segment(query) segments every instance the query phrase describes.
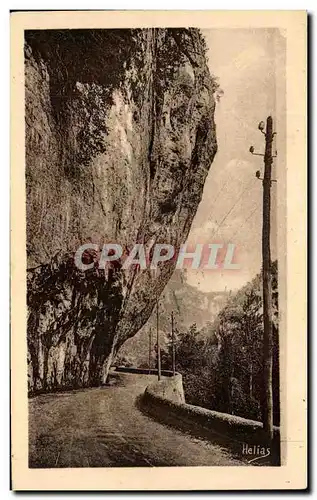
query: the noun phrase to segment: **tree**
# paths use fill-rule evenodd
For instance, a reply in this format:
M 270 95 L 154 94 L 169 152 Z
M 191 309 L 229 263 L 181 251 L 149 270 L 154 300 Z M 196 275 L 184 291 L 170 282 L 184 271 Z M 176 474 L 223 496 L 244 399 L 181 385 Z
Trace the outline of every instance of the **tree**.
M 194 322 L 188 329 L 180 324 L 176 330 L 176 370 L 182 374 L 186 401 L 191 404 L 260 421 L 262 416 L 263 380 L 263 316 L 261 273 L 236 293 L 230 295 L 225 304 L 212 323 L 207 322 L 200 330 Z M 274 336 L 273 349 L 273 392 L 274 424 L 279 426 L 279 360 L 277 262 L 272 262 L 272 271 L 273 332 Z M 169 314 L 162 321 L 166 335 L 162 342 L 161 354 L 162 358 L 162 368 L 171 370 L 172 366 L 172 347 L 170 327 L 170 318 Z
M 263 313 L 261 279 L 260 273 L 249 283 L 233 295 L 216 319 L 214 326 L 214 333 L 218 340 L 219 362 L 218 367 L 221 374 L 219 382 L 219 400 L 222 405 L 222 411 L 227 411 L 231 413 L 238 413 L 252 418 L 261 419 L 261 411 L 263 396 Z M 275 424 L 279 421 L 279 358 L 278 335 L 278 301 L 277 278 L 277 262 L 273 262 L 272 267 L 272 289 L 274 336 L 273 349 L 273 372 L 274 376 L 273 393 L 275 410 L 274 415 Z

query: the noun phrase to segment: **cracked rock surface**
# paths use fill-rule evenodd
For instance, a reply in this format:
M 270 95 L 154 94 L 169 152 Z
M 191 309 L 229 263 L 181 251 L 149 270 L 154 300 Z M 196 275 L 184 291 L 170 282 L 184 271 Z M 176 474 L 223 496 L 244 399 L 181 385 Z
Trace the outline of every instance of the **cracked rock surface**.
M 148 319 L 175 266 L 174 259 L 163 265 L 155 276 L 149 270 L 141 271 L 135 267 L 123 271 L 120 262 L 105 271 L 98 269 L 98 263 L 93 253 L 85 253 L 85 261 L 97 263 L 90 271 L 81 271 L 74 265 L 74 255 L 79 246 L 85 243 L 119 243 L 127 252 L 137 243 L 144 243 L 149 253 L 155 243 L 173 244 L 176 250 L 185 242 L 202 195 L 205 180 L 217 149 L 214 119 L 215 100 L 213 82 L 207 66 L 203 39 L 198 29 L 55 30 L 26 31 L 25 44 L 26 169 L 27 229 L 28 375 L 30 392 L 98 385 L 106 381 L 113 357 L 124 342 L 138 332 Z

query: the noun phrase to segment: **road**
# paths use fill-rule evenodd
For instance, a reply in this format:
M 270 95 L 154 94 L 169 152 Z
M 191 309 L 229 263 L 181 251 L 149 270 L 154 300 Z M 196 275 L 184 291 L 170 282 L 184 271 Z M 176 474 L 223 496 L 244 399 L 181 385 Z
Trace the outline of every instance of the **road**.
M 155 376 L 130 374 L 119 374 L 115 380 L 115 384 L 105 387 L 42 395 L 29 399 L 29 467 L 34 468 L 89 467 L 152 466 L 190 466 L 245 465 L 242 461 L 235 458 L 225 448 L 190 436 L 178 430 L 159 423 L 142 413 L 138 408 L 137 399 Z

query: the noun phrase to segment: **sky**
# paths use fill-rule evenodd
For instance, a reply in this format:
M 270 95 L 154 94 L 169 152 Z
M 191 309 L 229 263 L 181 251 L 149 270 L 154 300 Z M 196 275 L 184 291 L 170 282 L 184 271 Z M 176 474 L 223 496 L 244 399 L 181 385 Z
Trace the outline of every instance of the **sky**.
M 219 78 L 220 86 L 224 93 L 216 107 L 215 117 L 217 132 L 218 151 L 207 177 L 202 198 L 187 241 L 195 243 L 232 243 L 236 244 L 235 259 L 242 269 L 232 271 L 220 269 L 205 271 L 187 270 L 188 282 L 204 291 L 233 290 L 239 288 L 249 281 L 260 271 L 261 265 L 262 197 L 262 182 L 255 177 L 256 170 L 263 172 L 263 159 L 259 156 L 252 156 L 249 149 L 252 144 L 256 151 L 262 153 L 264 149 L 264 136 L 258 129 L 258 125 L 261 120 L 266 121 L 267 115 L 273 115 L 274 129 L 279 120 L 280 107 L 276 105 L 277 78 L 282 78 L 278 67 L 284 47 L 282 34 L 276 30 L 258 29 L 223 29 L 203 30 L 209 50 L 207 55 L 210 72 Z M 272 259 L 276 258 L 276 202 L 277 184 L 272 183 Z M 277 159 L 273 163 L 272 176 L 274 179 Z M 274 151 L 277 146 L 273 144 Z

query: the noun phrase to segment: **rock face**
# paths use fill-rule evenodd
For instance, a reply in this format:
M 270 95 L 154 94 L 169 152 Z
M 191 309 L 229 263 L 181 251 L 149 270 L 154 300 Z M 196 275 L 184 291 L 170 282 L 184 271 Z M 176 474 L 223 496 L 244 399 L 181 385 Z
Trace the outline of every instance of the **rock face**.
M 230 292 L 210 292 L 206 293 L 190 285 L 186 280 L 186 273 L 182 270 L 175 270 L 159 299 L 159 325 L 161 349 L 168 351 L 167 343 L 170 342 L 171 324 L 171 313 L 174 312 L 175 316 L 175 326 L 178 331 L 183 332 L 188 331 L 191 326 L 195 323 L 200 332 L 199 339 L 208 338 L 210 342 L 214 338 L 214 334 L 211 325 L 216 318 L 221 309 L 223 309 L 230 295 Z M 136 335 L 126 341 L 120 349 L 117 355 L 115 362 L 122 365 L 141 367 L 148 367 L 149 359 L 149 337 L 150 329 L 152 329 L 152 349 L 156 339 L 157 316 L 155 307 L 150 317 L 144 326 L 138 331 Z M 156 366 L 156 355 L 153 350 L 151 363 L 152 367 Z M 172 370 L 172 365 L 167 368 Z
M 141 328 L 150 316 L 156 301 L 173 272 L 176 262 L 172 260 L 160 268 L 156 276 L 150 270 L 122 269 L 120 263 L 107 270 L 99 270 L 95 254 L 86 252 L 85 261 L 97 263 L 90 271 L 81 271 L 74 265 L 74 253 L 83 243 L 119 243 L 128 251 L 137 243 L 144 243 L 149 250 L 156 243 L 170 243 L 177 247 L 185 241 L 202 195 L 204 183 L 217 148 L 214 123 L 215 87 L 206 64 L 204 41 L 197 29 L 122 30 L 54 30 L 26 31 L 25 42 L 26 168 L 27 218 L 27 274 L 29 391 L 49 390 L 59 387 L 76 387 L 99 384 L 105 382 L 112 359 L 121 345 Z

